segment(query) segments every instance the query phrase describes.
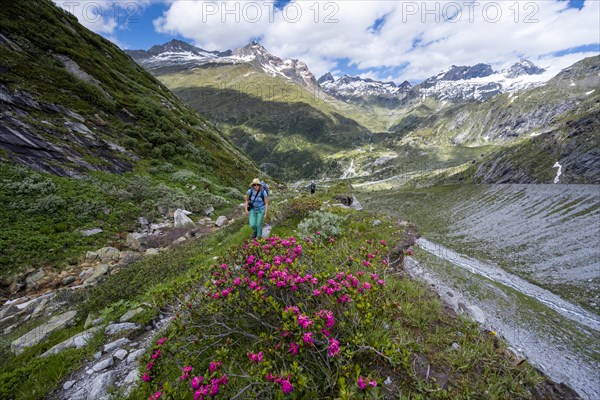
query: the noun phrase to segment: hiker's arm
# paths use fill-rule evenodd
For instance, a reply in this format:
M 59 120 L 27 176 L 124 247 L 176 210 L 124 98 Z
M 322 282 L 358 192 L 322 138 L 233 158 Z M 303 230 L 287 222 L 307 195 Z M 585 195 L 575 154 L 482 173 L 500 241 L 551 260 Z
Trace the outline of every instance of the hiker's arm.
M 249 211 L 248 213 L 248 206 L 249 198 L 247 194 L 245 197 L 245 201 L 244 210 L 246 215 L 248 215 Z
M 265 198 L 264 196 L 265 210 L 264 217 L 262 218 L 266 218 L 268 212 L 268 208 L 269 200 L 267 195 Z

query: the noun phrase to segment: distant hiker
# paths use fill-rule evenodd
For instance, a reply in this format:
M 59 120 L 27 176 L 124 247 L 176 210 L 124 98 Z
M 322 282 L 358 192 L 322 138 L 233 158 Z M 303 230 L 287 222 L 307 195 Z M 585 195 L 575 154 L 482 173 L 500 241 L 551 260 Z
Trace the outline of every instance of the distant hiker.
M 311 195 L 311 196 L 315 193 L 316 189 L 316 184 L 313 180 L 309 186 Z
M 249 215 L 249 224 L 253 230 L 252 238 L 262 237 L 262 230 L 263 220 L 266 218 L 268 210 L 268 192 L 265 191 L 259 179 L 254 179 L 251 184 L 251 188 L 247 191 L 245 205 L 245 209 L 246 215 Z

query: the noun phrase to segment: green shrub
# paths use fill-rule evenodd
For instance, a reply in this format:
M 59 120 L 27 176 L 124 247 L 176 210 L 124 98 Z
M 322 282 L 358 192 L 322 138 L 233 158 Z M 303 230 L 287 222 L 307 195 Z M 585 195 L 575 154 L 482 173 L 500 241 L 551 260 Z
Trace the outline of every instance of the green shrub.
M 65 207 L 67 203 L 63 198 L 59 196 L 54 194 L 50 194 L 39 199 L 33 203 L 29 209 L 29 211 L 33 213 L 48 214 L 52 214 Z
M 281 204 L 280 208 L 277 212 L 277 219 L 281 219 L 282 221 L 291 220 L 299 221 L 307 217 L 312 212 L 317 210 L 321 207 L 322 203 L 317 197 L 313 197 L 302 196 L 290 199 L 286 202 Z
M 182 183 L 186 183 L 190 181 L 197 179 L 197 175 L 193 172 L 189 170 L 183 169 L 171 174 L 170 179 L 175 182 Z
M 319 234 L 325 238 L 338 236 L 342 233 L 341 224 L 344 218 L 332 213 L 324 211 L 315 211 L 310 214 L 310 216 L 299 223 L 298 228 L 298 233 L 301 237 L 314 236 L 315 232 L 319 232 Z

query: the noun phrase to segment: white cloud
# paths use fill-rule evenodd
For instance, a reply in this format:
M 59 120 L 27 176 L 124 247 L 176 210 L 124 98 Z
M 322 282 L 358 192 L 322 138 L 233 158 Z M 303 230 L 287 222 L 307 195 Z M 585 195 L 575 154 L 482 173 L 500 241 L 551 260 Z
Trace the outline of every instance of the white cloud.
M 536 1 L 443 0 L 437 1 L 290 1 L 283 10 L 274 9 L 273 1 L 172 1 L 161 18 L 153 22 L 158 32 L 178 34 L 191 39 L 199 46 L 211 50 L 223 50 L 243 46 L 252 39 L 259 38 L 262 44 L 275 55 L 285 58 L 295 58 L 305 61 L 317 77 L 326 72 L 335 69 L 338 59 L 344 59 L 367 74 L 370 69 L 391 68 L 407 64 L 406 68 L 393 77 L 395 81 L 425 79 L 452 65 L 472 65 L 480 62 L 489 63 L 496 68 L 522 57 L 537 60 L 551 61 L 547 54 L 587 44 L 598 43 L 600 34 L 600 1 L 587 0 L 581 10 L 567 8 L 567 2 L 554 0 Z M 371 28 L 376 20 L 385 16 L 385 21 L 377 33 Z M 387 69 L 383 76 L 369 75 L 374 78 L 390 79 Z M 558 62 L 566 58 L 553 58 Z M 584 57 L 580 54 L 571 58 Z

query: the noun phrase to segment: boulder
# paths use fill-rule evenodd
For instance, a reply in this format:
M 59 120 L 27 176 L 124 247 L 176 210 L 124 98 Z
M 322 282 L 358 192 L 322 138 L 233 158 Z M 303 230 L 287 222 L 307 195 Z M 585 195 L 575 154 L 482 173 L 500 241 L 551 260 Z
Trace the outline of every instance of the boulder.
M 103 351 L 107 353 L 112 351 L 123 346 L 125 346 L 131 343 L 130 339 L 125 338 L 121 338 L 109 343 L 104 345 L 103 350 Z
M 139 217 L 138 220 L 139 225 L 144 229 L 148 228 L 149 224 L 149 223 L 146 217 Z
M 95 235 L 103 232 L 103 230 L 99 228 L 91 228 L 93 229 L 82 230 L 81 233 L 83 236 L 87 237 Z
M 119 264 L 123 266 L 127 266 L 141 259 L 142 255 L 137 252 L 131 251 L 122 251 L 121 254 L 121 258 Z
M 52 354 L 56 354 L 68 348 L 80 348 L 84 347 L 95 334 L 100 331 L 101 327 L 93 327 L 66 340 L 54 346 L 50 349 L 41 355 L 41 357 L 45 357 Z
M 114 358 L 116 358 L 121 361 L 125 359 L 127 357 L 128 351 L 124 349 L 118 349 L 113 355 Z
M 106 263 L 117 260 L 120 258 L 120 251 L 117 249 L 113 247 L 104 247 L 96 251 L 97 254 L 101 261 L 101 262 Z
M 140 379 L 140 375 L 139 370 L 135 369 L 134 368 L 124 379 L 124 383 L 127 384 L 133 384 L 139 381 Z
M 187 226 L 191 227 L 195 226 L 194 222 L 186 215 L 190 215 L 190 212 L 185 210 L 177 209 L 174 213 L 174 225 L 176 228 L 183 227 L 187 227 Z
M 106 275 L 108 273 L 109 269 L 109 268 L 108 264 L 102 264 L 97 267 L 93 269 L 92 273 L 84 278 L 83 282 L 88 285 L 92 285 L 98 282 L 102 276 Z
M 126 245 L 132 249 L 139 251 L 144 251 L 147 246 L 149 236 L 145 234 L 139 233 L 128 233 L 126 240 Z
M 208 206 L 204 211 L 205 216 L 211 216 L 214 212 L 215 210 L 213 206 Z
M 120 317 L 119 322 L 123 323 L 129 321 L 130 319 L 144 311 L 144 308 L 140 307 L 138 307 L 134 309 L 128 311 Z
M 127 358 L 127 363 L 129 364 L 133 363 L 139 359 L 145 352 L 145 349 L 140 349 L 130 353 Z
M 106 327 L 105 331 L 107 335 L 113 335 L 122 332 L 122 331 L 133 330 L 140 328 L 140 325 L 133 323 L 119 323 L 115 324 L 111 324 Z
M 144 254 L 148 256 L 155 255 L 159 254 L 161 250 L 153 248 L 150 248 L 146 250 Z
M 362 205 L 360 203 L 353 194 L 352 196 L 352 201 L 350 205 L 350 207 L 351 207 L 359 211 L 362 211 L 363 209 Z
M 71 283 L 75 282 L 76 278 L 77 277 L 72 276 L 68 276 L 63 279 L 62 280 L 62 284 L 66 286 L 71 284 Z
M 186 241 L 188 239 L 184 236 L 180 237 L 174 241 L 173 242 L 172 244 L 174 245 L 178 245 Z
M 221 227 L 225 225 L 227 222 L 227 218 L 224 216 L 219 216 L 215 222 L 215 224 L 217 227 Z
M 86 261 L 95 261 L 97 258 L 98 260 L 98 254 L 97 252 L 87 251 L 85 257 Z
M 109 371 L 97 376 L 91 383 L 87 395 L 86 400 L 98 400 L 106 398 L 108 394 L 108 390 L 114 383 L 118 374 L 114 371 Z
M 35 328 L 26 334 L 15 340 L 11 344 L 11 351 L 18 355 L 26 348 L 37 344 L 41 342 L 51 333 L 59 329 L 61 329 L 73 323 L 77 313 L 76 311 L 70 311 L 61 315 L 56 316 L 44 324 Z
M 41 269 L 26 277 L 26 283 L 28 287 L 32 287 L 37 286 L 37 285 L 41 279 L 42 280 L 46 275 L 45 271 Z
M 15 294 L 25 288 L 25 284 L 16 280 L 14 281 L 13 281 L 9 287 L 9 291 L 11 294 Z
M 95 372 L 99 372 L 104 370 L 114 365 L 114 358 L 111 356 L 93 365 L 91 369 Z

